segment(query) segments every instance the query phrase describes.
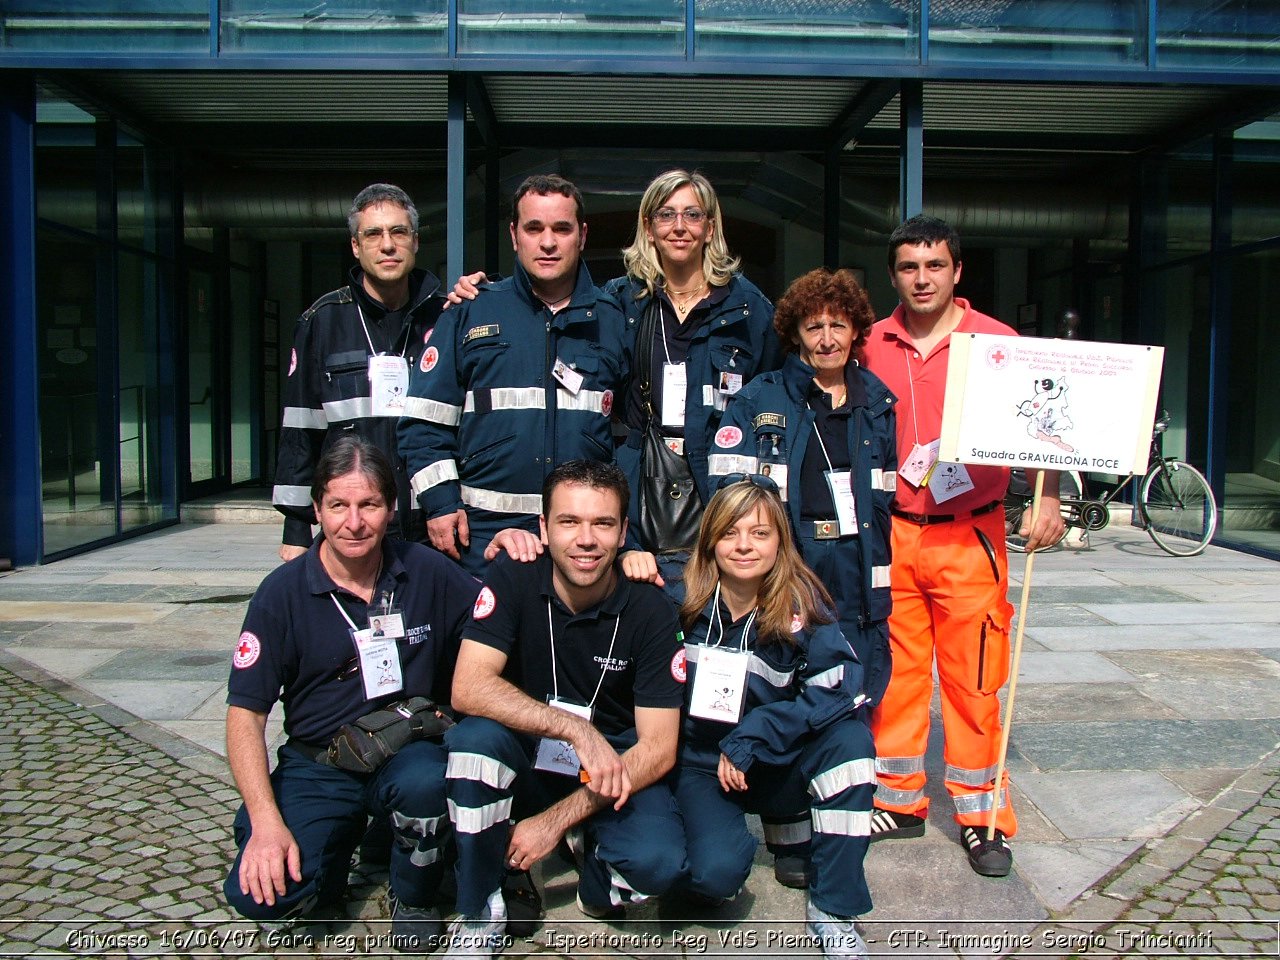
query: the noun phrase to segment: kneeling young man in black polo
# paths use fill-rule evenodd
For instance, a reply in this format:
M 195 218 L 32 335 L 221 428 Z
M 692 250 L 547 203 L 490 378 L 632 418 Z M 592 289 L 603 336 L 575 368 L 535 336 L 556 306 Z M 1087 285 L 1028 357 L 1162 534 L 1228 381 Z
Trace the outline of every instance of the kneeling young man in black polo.
M 458 920 L 453 926 L 448 956 L 489 956 L 501 948 L 507 915 L 501 889 L 507 870 L 527 870 L 566 841 L 581 866 L 577 901 L 582 912 L 597 919 L 620 915 L 623 905 L 664 893 L 684 872 L 683 830 L 671 793 L 662 779 L 675 762 L 683 688 L 673 663 L 681 648 L 675 609 L 657 587 L 625 579 L 615 558 L 626 533 L 627 480 L 616 465 L 573 460 L 553 470 L 543 486 L 541 536 L 547 550 L 529 564 L 501 557 L 493 563 L 464 632 L 452 689 L 455 709 L 470 715 L 445 735 L 448 748 L 447 793 L 457 841 Z

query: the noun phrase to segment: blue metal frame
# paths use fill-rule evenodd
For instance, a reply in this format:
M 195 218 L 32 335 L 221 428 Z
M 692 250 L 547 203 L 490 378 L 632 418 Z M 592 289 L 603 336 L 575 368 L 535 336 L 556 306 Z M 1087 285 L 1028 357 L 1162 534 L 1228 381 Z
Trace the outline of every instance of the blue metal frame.
M 0 208 L 0 234 L 6 254 L 0 258 L 0 313 L 7 318 L 0 340 L 0 482 L 0 555 L 21 566 L 37 562 L 42 551 L 41 496 L 41 452 L 38 403 L 37 326 L 35 295 L 35 186 L 34 182 L 35 86 L 30 74 L 0 75 L 0 116 L 4 125 L 0 142 L 0 186 L 5 190 Z
M 900 158 L 899 199 L 900 218 L 904 221 L 921 212 L 923 208 L 923 84 L 919 81 L 903 81 L 899 94 L 901 146 Z
M 460 74 L 449 77 L 447 116 L 448 134 L 447 138 L 446 241 L 446 283 L 451 285 L 452 281 L 462 274 L 464 267 L 466 229 L 465 215 L 466 99 L 466 78 Z
M 1231 316 L 1231 275 L 1233 131 L 1218 131 L 1214 138 L 1213 170 L 1213 191 L 1211 211 L 1209 298 L 1210 302 L 1209 359 L 1209 405 L 1206 462 L 1206 475 L 1219 503 L 1224 502 L 1229 401 Z

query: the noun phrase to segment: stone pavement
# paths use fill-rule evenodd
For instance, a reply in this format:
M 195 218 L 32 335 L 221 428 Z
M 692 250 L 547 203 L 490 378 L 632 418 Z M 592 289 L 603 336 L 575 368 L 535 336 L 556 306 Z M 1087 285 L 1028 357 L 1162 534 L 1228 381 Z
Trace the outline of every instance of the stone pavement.
M 1197 559 L 1168 558 L 1139 531 L 1118 526 L 1093 536 L 1090 549 L 1055 551 L 1037 558 L 1009 755 L 1021 832 L 1014 841 L 1015 873 L 1002 881 L 981 880 L 969 872 L 941 790 L 941 737 L 935 729 L 927 764 L 933 806 L 925 838 L 874 845 L 866 863 L 876 907 L 863 924 L 875 955 L 912 956 L 1219 956 L 1280 954 L 1275 812 L 1280 732 L 1280 564 L 1213 548 Z M 221 871 L 231 858 L 229 827 L 236 800 L 223 757 L 224 683 L 245 600 L 273 565 L 277 525 L 185 526 L 64 561 L 0 577 L 0 701 L 8 723 L 0 743 L 0 901 L 9 904 L 0 923 L 0 955 L 344 955 L 377 953 L 386 941 L 385 873 L 357 872 L 347 910 L 272 946 L 250 925 L 235 922 L 220 901 Z M 713 917 L 694 917 L 674 903 L 655 904 L 615 927 L 582 921 L 574 908 L 572 873 L 553 862 L 543 876 L 549 918 L 537 935 L 507 951 L 584 955 L 805 955 L 784 938 L 802 933 L 803 895 L 776 886 L 763 853 L 742 897 Z M 1119 930 L 1155 935 L 1125 941 Z

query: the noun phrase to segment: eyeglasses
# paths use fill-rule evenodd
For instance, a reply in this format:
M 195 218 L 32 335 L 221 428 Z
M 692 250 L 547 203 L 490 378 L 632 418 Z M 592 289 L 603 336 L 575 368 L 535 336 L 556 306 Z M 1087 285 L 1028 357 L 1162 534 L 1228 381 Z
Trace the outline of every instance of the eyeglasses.
M 717 489 L 721 490 L 738 483 L 749 483 L 761 489 L 774 494 L 779 494 L 779 488 L 777 484 L 772 478 L 759 474 L 751 474 L 740 472 L 735 472 L 722 476 L 717 485 Z
M 371 227 L 360 231 L 359 236 L 364 245 L 372 246 L 380 244 L 384 235 L 389 236 L 393 243 L 398 246 L 407 245 L 412 239 L 415 233 L 407 226 L 398 225 L 388 228 Z
M 669 207 L 664 207 L 655 212 L 651 218 L 654 222 L 666 226 L 673 225 L 677 219 L 681 219 L 687 224 L 696 226 L 700 224 L 707 218 L 707 214 L 699 208 L 687 208 L 681 212 Z
M 337 681 L 342 681 L 356 676 L 360 673 L 358 657 L 353 656 L 339 667 L 330 678 Z

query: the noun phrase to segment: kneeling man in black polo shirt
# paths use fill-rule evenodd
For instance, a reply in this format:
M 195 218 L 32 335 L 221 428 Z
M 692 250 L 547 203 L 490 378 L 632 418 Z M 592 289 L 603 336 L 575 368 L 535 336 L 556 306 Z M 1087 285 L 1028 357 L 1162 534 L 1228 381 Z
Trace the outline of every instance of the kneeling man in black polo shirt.
M 501 890 L 507 870 L 527 870 L 566 841 L 581 866 L 577 905 L 588 917 L 620 917 L 624 905 L 662 894 L 685 872 L 683 828 L 670 791 L 661 778 L 674 766 L 682 701 L 682 671 L 674 667 L 681 649 L 676 611 L 656 586 L 627 581 L 615 560 L 626 531 L 627 480 L 616 465 L 573 460 L 556 468 L 543 483 L 541 535 L 547 550 L 529 564 L 500 557 L 491 566 L 464 633 L 453 684 L 453 705 L 469 716 L 448 732 L 447 793 L 457 843 L 458 921 L 452 926 L 449 956 L 489 956 L 501 948 L 507 915 Z
M 391 854 L 392 933 L 397 946 L 412 949 L 443 930 L 435 902 L 442 871 L 440 848 L 448 833 L 444 786 L 445 750 L 439 738 L 411 741 L 372 772 L 351 772 L 326 763 L 326 747 L 340 728 L 389 704 L 417 696 L 446 703 L 459 639 L 480 586 L 455 564 L 423 545 L 385 538 L 396 504 L 396 477 L 387 455 L 367 440 L 348 434 L 334 442 L 316 465 L 311 494 L 322 532 L 306 553 L 271 572 L 251 599 L 234 655 L 228 688 L 227 743 L 229 764 L 244 802 L 233 828 L 239 853 L 223 888 L 229 902 L 243 916 L 265 922 L 285 921 L 343 896 L 351 855 L 365 831 L 367 814 L 389 820 L 395 840 Z M 283 700 L 286 741 L 270 776 L 265 738 L 267 715 L 277 700 Z

